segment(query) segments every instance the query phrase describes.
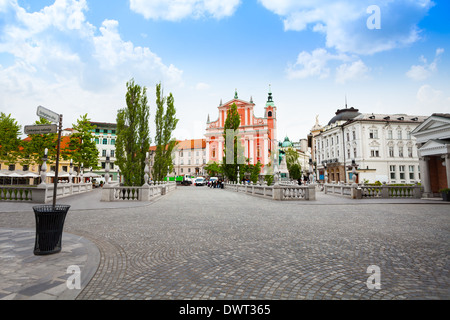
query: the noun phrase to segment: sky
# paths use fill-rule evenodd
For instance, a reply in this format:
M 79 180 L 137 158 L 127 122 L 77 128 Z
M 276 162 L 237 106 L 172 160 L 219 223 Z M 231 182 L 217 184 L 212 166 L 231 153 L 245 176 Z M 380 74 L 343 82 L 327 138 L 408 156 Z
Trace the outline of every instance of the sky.
M 293 142 L 305 138 L 317 119 L 324 126 L 345 103 L 363 113 L 407 114 L 428 116 L 436 112 L 450 113 L 450 0 L 433 0 L 219 0 L 0 0 L 0 111 L 11 115 L 23 127 L 37 121 L 36 108 L 41 106 L 63 115 L 63 127 L 70 128 L 81 115 L 87 114 L 92 121 L 115 123 L 118 110 L 125 107 L 126 82 L 132 79 L 147 90 L 151 116 L 150 134 L 154 138 L 155 86 L 161 82 L 165 95 L 173 94 L 179 122 L 173 137 L 180 140 L 203 138 L 208 113 L 212 121 L 218 118 L 218 103 L 232 100 L 236 89 L 241 100 L 249 101 L 253 97 L 255 117 L 262 117 L 270 88 L 277 108 L 278 139 L 288 136 Z

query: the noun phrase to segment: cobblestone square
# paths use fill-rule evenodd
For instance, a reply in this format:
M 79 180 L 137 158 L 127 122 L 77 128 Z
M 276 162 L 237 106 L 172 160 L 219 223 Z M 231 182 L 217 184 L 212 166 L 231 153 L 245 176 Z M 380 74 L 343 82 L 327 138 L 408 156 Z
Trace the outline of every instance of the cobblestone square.
M 334 196 L 320 197 L 315 201 L 282 202 L 264 199 L 228 191 L 203 187 L 181 187 L 168 195 L 146 205 L 88 210 L 72 208 L 67 215 L 64 232 L 86 238 L 96 245 L 100 253 L 98 269 L 89 284 L 82 289 L 76 299 L 140 299 L 203 299 L 207 300 L 236 299 L 248 300 L 355 299 L 449 299 L 449 205 L 441 203 L 384 203 L 380 202 L 364 203 Z M 34 229 L 33 212 L 2 212 L 0 216 L 1 227 Z M 366 270 L 373 265 L 380 267 L 381 289 L 368 289 L 367 282 L 370 275 Z

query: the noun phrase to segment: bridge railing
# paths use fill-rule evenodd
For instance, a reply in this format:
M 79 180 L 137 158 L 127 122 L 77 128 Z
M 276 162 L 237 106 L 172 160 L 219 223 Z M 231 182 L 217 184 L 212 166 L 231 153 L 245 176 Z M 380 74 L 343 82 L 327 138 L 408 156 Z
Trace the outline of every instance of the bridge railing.
M 45 185 L 39 185 L 35 187 L 27 186 L 0 186 L 0 201 L 16 202 L 47 203 L 53 201 L 53 196 L 54 184 L 47 184 Z M 92 190 L 92 183 L 86 183 L 74 184 L 70 183 L 62 183 L 57 185 L 56 197 L 59 199 L 73 195 L 84 193 Z
M 176 189 L 176 183 L 174 182 L 159 181 L 153 182 L 139 187 L 121 186 L 117 184 L 113 184 L 109 185 L 107 184 L 103 186 L 102 195 L 101 201 L 109 202 L 118 201 L 148 201 L 155 198 L 166 194 Z
M 265 184 L 260 184 L 246 183 L 242 184 L 230 183 L 224 183 L 224 189 L 232 191 L 239 192 L 271 199 L 283 201 L 294 200 L 315 200 L 315 185 L 302 186 L 293 184 L 282 184 L 269 186 Z
M 422 196 L 423 190 L 421 186 L 416 183 L 415 185 L 406 185 L 402 186 L 394 185 L 388 185 L 384 183 L 378 186 L 377 185 L 339 184 L 323 184 L 323 190 L 325 194 L 333 194 L 337 195 L 348 196 L 354 199 L 383 198 L 381 199 L 396 198 L 411 198 L 420 199 Z

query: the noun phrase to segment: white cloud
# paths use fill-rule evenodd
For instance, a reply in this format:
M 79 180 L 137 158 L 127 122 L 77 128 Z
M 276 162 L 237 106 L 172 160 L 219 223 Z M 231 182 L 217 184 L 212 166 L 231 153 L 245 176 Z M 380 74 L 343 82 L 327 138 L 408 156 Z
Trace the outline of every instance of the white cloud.
M 341 83 L 345 83 L 348 81 L 353 80 L 357 80 L 366 78 L 368 73 L 370 70 L 361 60 L 357 60 L 349 65 L 347 64 L 343 64 L 337 68 L 336 78 L 336 82 Z
M 240 4 L 241 0 L 229 0 L 225 1 L 219 0 L 175 0 L 171 1 L 161 0 L 130 0 L 130 9 L 142 15 L 147 19 L 177 21 L 186 18 L 212 17 L 216 19 L 221 19 L 232 15 Z
M 422 63 L 421 65 L 413 65 L 410 69 L 406 74 L 408 77 L 414 80 L 419 81 L 425 80 L 430 77 L 433 73 L 437 71 L 437 64 L 441 55 L 443 54 L 444 50 L 445 49 L 439 48 L 436 51 L 434 60 L 430 63 L 428 63 L 426 58 L 423 56 L 419 57 Z
M 200 91 L 207 90 L 211 87 L 210 86 L 209 84 L 200 82 L 201 83 L 197 83 L 196 88 L 196 90 Z
M 326 50 L 322 48 L 319 48 L 310 53 L 303 51 L 298 55 L 296 63 L 288 68 L 287 72 L 288 78 L 293 79 L 302 79 L 310 77 L 318 77 L 319 79 L 323 79 L 328 77 L 330 73 L 330 69 L 327 65 L 329 61 L 334 60 L 338 60 L 340 61 L 349 59 L 348 55 L 342 54 L 335 55 L 330 53 Z
M 283 19 L 285 30 L 304 31 L 312 24 L 312 31 L 323 33 L 326 37 L 326 46 L 341 52 L 361 54 L 371 54 L 407 45 L 413 43 L 419 39 L 420 31 L 417 26 L 418 22 L 424 17 L 433 4 L 430 0 L 383 0 L 377 1 L 381 14 L 381 30 L 372 30 L 367 28 L 367 21 L 371 15 L 366 11 L 369 6 L 374 4 L 373 0 L 324 0 L 320 1 L 304 0 L 282 0 L 278 1 L 266 0 L 258 0 L 264 7 L 278 15 Z
M 83 113 L 99 112 L 97 119 L 113 115 L 105 121 L 114 121 L 115 111 L 106 116 L 103 108 L 117 108 L 123 105 L 127 81 L 133 77 L 141 85 L 151 87 L 159 82 L 172 85 L 182 85 L 182 71 L 173 65 L 164 63 L 161 58 L 147 47 L 135 46 L 132 42 L 122 39 L 118 27 L 118 22 L 113 20 L 105 20 L 99 29 L 86 20 L 85 13 L 88 8 L 85 0 L 59 0 L 37 12 L 28 12 L 18 4 L 18 0 L 0 1 L 0 20 L 5 21 L 0 31 L 0 52 L 9 59 L 0 68 L 0 107 L 2 111 L 36 119 L 35 111 L 30 112 L 30 106 L 34 108 L 39 104 L 53 106 L 77 117 Z

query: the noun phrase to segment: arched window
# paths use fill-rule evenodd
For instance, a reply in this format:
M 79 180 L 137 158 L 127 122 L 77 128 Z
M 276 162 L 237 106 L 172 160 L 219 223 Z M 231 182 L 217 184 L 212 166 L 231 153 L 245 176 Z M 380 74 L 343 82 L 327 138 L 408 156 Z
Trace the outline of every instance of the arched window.
M 268 113 L 268 117 L 272 117 L 272 111 L 269 111 Z

